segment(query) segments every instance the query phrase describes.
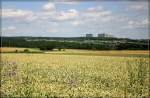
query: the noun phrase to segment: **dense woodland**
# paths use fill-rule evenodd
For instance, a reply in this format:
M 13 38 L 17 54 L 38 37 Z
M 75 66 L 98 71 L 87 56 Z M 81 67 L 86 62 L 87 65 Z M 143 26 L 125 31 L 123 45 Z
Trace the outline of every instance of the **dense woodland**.
M 84 49 L 101 50 L 148 50 L 149 46 L 148 47 L 149 40 L 136 40 L 124 38 L 103 38 L 93 37 L 89 38 L 83 37 L 74 37 L 70 38 L 58 37 L 1 37 L 1 47 L 17 47 L 34 48 L 39 48 L 41 50 L 52 50 L 57 48 L 58 49 Z

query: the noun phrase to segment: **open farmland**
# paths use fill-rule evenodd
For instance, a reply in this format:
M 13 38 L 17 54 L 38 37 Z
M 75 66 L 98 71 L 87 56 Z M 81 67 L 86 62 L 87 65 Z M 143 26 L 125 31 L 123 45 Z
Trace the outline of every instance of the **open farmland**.
M 34 53 L 32 52 L 36 53 L 39 52 L 37 53 L 41 52 L 39 49 L 35 48 L 23 48 L 11 47 L 12 48 L 8 47 L 0 47 L 0 52 L 3 53 L 12 53 L 16 52 L 14 53 L 21 52 L 28 52 L 26 51 L 30 52 Z
M 71 55 L 70 51 L 62 51 L 66 54 L 59 52 L 55 52 L 35 54 L 29 53 L 30 54 L 24 53 L 2 53 L 1 58 L 2 62 L 1 63 L 1 92 L 3 96 L 9 96 L 13 97 L 26 96 L 34 97 L 36 96 L 41 97 L 39 96 L 56 97 L 102 97 L 106 96 L 117 97 L 129 97 L 144 96 L 148 96 L 149 70 L 149 58 L 141 57 L 129 57 L 111 56 L 83 55 L 85 54 L 79 55 Z M 73 53 L 87 53 L 95 53 L 87 50 L 74 51 L 76 50 L 69 50 Z M 128 50 L 127 53 L 131 53 Z M 70 53 L 68 56 L 67 54 L 68 52 Z M 118 54 L 122 52 L 120 52 L 120 50 Z M 136 52 L 141 53 L 142 52 Z M 117 50 L 116 53 L 117 55 Z
M 149 53 L 150 51 L 148 50 L 118 50 L 120 51 L 116 50 L 108 50 L 110 51 L 106 50 L 105 51 L 103 50 L 104 51 L 91 50 L 87 50 L 73 49 L 66 49 L 66 51 L 46 51 L 45 53 L 51 54 L 64 55 L 77 55 L 92 56 L 113 56 L 128 57 L 149 57 Z
M 150 98 L 150 46 L 149 29 L 150 22 L 149 20 L 150 0 L 1 0 L 1 18 L 0 53 L 0 69 L 1 73 L 0 80 L 1 78 L 0 89 L 0 98 Z

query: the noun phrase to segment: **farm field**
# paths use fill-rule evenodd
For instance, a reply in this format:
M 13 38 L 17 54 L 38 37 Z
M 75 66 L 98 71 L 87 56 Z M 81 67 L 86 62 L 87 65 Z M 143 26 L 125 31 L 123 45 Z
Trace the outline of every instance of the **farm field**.
M 33 54 L 31 53 L 1 53 L 1 93 L 3 96 L 16 97 L 28 97 L 26 96 L 35 97 L 109 97 L 107 96 L 116 97 L 127 97 L 148 96 L 149 74 L 149 57 L 140 56 L 142 57 L 136 56 L 121 56 L 127 54 L 135 55 L 133 54 L 144 55 L 148 55 L 148 51 L 121 51 L 123 52 L 117 51 L 110 51 L 108 52 L 104 51 L 98 52 L 100 51 L 76 50 L 67 50 L 65 51 L 54 51 L 50 52 Z M 103 54 L 108 54 L 104 56 L 100 56 Z M 108 55 L 112 53 L 114 55 Z M 120 56 L 115 56 L 115 54 L 118 55 Z
M 87 56 L 85 55 L 90 56 L 119 56 L 123 57 L 121 56 L 126 57 L 131 57 L 129 56 L 134 57 L 149 57 L 149 55 L 150 51 L 148 50 L 109 50 L 111 51 L 105 50 L 106 51 L 102 50 L 104 51 L 92 50 L 86 50 L 72 49 L 67 49 L 64 51 L 48 51 L 44 53 L 55 54 L 62 55 L 60 54 L 65 55 L 82 55 Z
M 12 47 L 14 48 L 10 47 L 12 48 L 6 47 L 1 47 L 0 50 L 1 53 L 15 53 L 17 52 L 24 53 L 25 50 L 28 50 L 28 53 L 45 53 L 59 55 L 82 55 L 86 56 L 84 55 L 91 56 L 121 56 L 130 57 L 128 56 L 135 57 L 149 57 L 149 55 L 150 51 L 148 50 L 111 50 L 107 51 L 109 50 L 106 51 L 102 50 L 104 51 L 100 50 L 102 51 L 94 50 L 88 50 L 72 49 L 65 49 L 65 51 L 59 51 L 56 49 L 55 49 L 52 51 L 42 51 L 38 49 L 34 48 L 22 48 Z
M 0 47 L 0 52 L 3 53 L 8 53 L 21 52 L 25 52 L 23 51 L 27 50 L 31 52 L 42 52 L 38 49 L 34 48 L 23 48 L 11 47 L 12 48 L 8 47 Z

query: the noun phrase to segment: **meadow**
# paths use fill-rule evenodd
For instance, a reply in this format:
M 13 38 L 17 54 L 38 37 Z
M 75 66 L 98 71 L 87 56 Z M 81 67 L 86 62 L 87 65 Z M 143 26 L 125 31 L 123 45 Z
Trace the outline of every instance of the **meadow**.
M 66 50 L 64 51 L 57 51 L 41 53 L 31 54 L 33 53 L 1 53 L 1 93 L 3 96 L 14 97 L 66 97 L 64 98 L 71 97 L 109 97 L 107 96 L 116 97 L 144 97 L 144 96 L 148 98 L 149 92 L 149 64 L 148 51 L 102 51 L 76 50 Z M 142 55 L 148 55 L 146 57 Z

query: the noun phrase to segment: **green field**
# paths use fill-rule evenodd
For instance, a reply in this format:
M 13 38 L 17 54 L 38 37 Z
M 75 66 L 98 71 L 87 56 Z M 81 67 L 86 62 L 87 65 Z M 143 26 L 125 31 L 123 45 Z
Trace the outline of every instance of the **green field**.
M 16 97 L 28 97 L 26 96 L 35 97 L 93 97 L 104 97 L 108 96 L 115 97 L 127 97 L 148 96 L 149 76 L 149 58 L 142 55 L 146 55 L 148 56 L 147 52 L 127 51 L 110 51 L 108 52 L 104 51 L 98 52 L 100 51 L 76 50 L 68 50 L 64 51 L 57 52 L 59 51 L 31 54 L 33 53 L 1 53 L 1 93 L 3 96 Z M 138 54 L 138 56 L 134 55 Z

